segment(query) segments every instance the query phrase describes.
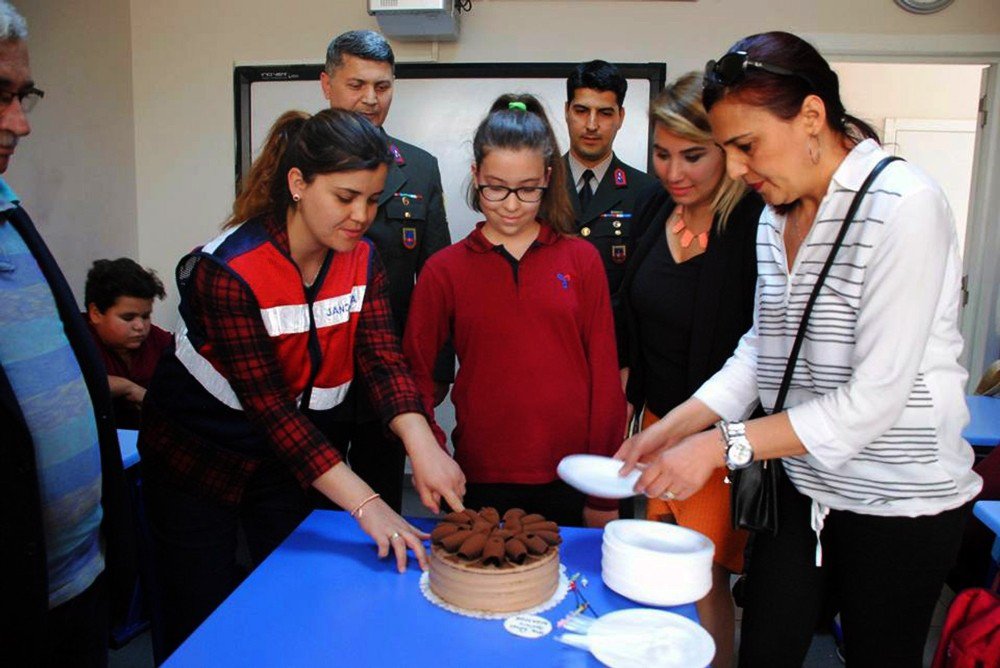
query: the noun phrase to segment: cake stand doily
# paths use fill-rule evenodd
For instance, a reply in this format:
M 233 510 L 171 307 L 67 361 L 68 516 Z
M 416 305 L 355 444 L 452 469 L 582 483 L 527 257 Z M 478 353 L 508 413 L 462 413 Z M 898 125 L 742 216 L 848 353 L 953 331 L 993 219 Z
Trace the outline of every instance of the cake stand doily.
M 419 583 L 420 589 L 425 598 L 432 603 L 448 611 L 464 616 L 478 619 L 497 620 L 502 620 L 512 616 L 526 614 L 533 614 L 546 611 L 558 605 L 568 593 L 569 585 L 565 566 L 560 563 L 559 572 L 559 579 L 556 590 L 550 598 L 536 606 L 521 610 L 505 612 L 494 612 L 464 609 L 453 605 L 443 600 L 431 590 L 429 582 L 429 572 L 422 573 Z

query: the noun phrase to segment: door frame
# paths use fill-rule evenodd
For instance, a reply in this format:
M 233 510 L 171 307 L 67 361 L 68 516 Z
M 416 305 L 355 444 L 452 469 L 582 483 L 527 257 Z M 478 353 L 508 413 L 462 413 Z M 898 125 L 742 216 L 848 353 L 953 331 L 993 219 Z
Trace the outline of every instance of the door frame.
M 870 42 L 860 47 L 839 45 L 822 49 L 824 57 L 830 62 L 913 63 L 936 64 L 974 64 L 986 66 L 980 95 L 986 94 L 986 108 L 980 110 L 977 132 L 963 262 L 963 285 L 966 291 L 959 324 L 965 343 L 960 361 L 969 373 L 966 391 L 971 392 L 989 364 L 1000 355 L 1000 52 L 994 50 L 963 54 L 921 49 L 911 49 L 904 43 L 897 42 L 887 45 Z

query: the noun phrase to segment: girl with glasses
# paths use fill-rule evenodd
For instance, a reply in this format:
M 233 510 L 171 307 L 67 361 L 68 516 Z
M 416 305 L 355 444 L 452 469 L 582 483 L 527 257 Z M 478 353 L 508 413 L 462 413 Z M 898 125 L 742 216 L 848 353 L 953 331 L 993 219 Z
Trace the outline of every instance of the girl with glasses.
M 669 491 L 682 499 L 695 493 L 720 468 L 743 469 L 756 460 L 781 460 L 785 473 L 778 485 L 777 533 L 755 533 L 747 571 L 739 653 L 742 666 L 801 666 L 827 600 L 841 611 L 847 666 L 920 666 L 931 616 L 959 546 L 970 503 L 982 481 L 971 469 L 974 454 L 960 433 L 969 418 L 962 394 L 967 375 L 958 362 L 963 343 L 958 330 L 961 266 L 952 214 L 941 188 L 912 164 L 892 161 L 877 175 L 847 226 L 842 225 L 865 181 L 888 157 L 869 126 L 845 113 L 835 72 L 812 46 L 792 34 L 776 32 L 746 37 L 708 69 L 703 97 L 716 142 L 725 149 L 728 172 L 761 194 L 767 204 L 757 229 L 758 282 L 754 322 L 725 366 L 659 423 L 623 445 L 620 455 L 630 464 L 644 457 L 650 461 L 636 488 L 654 497 Z M 784 410 L 773 412 L 805 306 L 818 282 L 820 286 L 792 374 Z M 841 230 L 847 230 L 824 281 L 817 281 Z M 743 422 L 758 401 L 769 415 Z M 701 431 L 722 418 L 719 430 Z
M 754 292 L 757 276 L 755 247 L 757 222 L 764 204 L 759 195 L 725 173 L 725 153 L 713 140 L 707 114 L 701 102 L 702 76 L 692 72 L 667 85 L 650 107 L 653 124 L 653 167 L 660 185 L 638 204 L 634 230 L 642 230 L 626 270 L 618 307 L 625 334 L 620 339 L 628 375 L 626 391 L 630 407 L 643 410 L 642 425 L 647 428 L 682 402 L 725 363 L 752 322 Z M 746 531 L 733 531 L 729 517 L 729 489 L 723 471 L 717 471 L 700 491 L 685 501 L 655 498 L 647 502 L 647 519 L 674 522 L 707 535 L 715 545 L 712 590 L 697 605 L 701 622 L 712 634 L 717 646 L 715 665 L 731 665 L 735 627 L 735 610 L 730 588 L 730 575 L 742 572 Z
M 452 339 L 460 364 L 452 392 L 457 424 L 453 437 L 455 456 L 467 479 L 466 506 L 493 506 L 502 514 L 513 506 L 540 513 L 562 525 L 600 525 L 617 516 L 617 501 L 588 499 L 557 479 L 556 468 L 563 456 L 577 453 L 612 454 L 623 433 L 625 406 L 618 376 L 615 339 L 607 282 L 598 252 L 586 242 L 570 236 L 575 216 L 564 185 L 564 165 L 552 130 L 540 103 L 532 96 L 501 95 L 474 134 L 469 204 L 485 217 L 467 238 L 431 256 L 417 280 L 403 344 L 428 411 L 433 409 L 433 363 L 444 341 Z

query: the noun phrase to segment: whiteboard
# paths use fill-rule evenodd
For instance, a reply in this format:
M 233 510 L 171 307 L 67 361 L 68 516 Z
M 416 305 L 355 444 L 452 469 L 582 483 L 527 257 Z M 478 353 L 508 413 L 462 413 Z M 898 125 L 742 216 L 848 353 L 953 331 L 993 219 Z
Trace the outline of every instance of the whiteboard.
M 465 237 L 481 217 L 468 207 L 465 196 L 472 160 L 472 136 L 495 98 L 503 93 L 532 93 L 542 101 L 560 144 L 560 154 L 568 150 L 568 135 L 564 116 L 565 78 L 576 64 L 507 63 L 503 64 L 397 64 L 394 98 L 384 127 L 389 134 L 431 152 L 439 161 L 449 226 L 453 242 Z M 234 76 L 236 108 L 237 178 L 256 156 L 271 124 L 284 112 L 294 108 L 312 113 L 327 106 L 319 85 L 320 64 L 276 67 L 237 67 Z M 660 63 L 618 65 L 629 84 L 625 102 L 626 118 L 613 147 L 619 159 L 646 171 L 650 152 L 649 102 L 662 89 L 667 65 Z
M 467 206 L 465 197 L 472 161 L 472 136 L 495 98 L 503 93 L 532 93 L 542 101 L 560 144 L 560 154 L 569 149 L 564 112 L 565 82 L 576 63 L 493 63 L 489 64 L 397 64 L 393 101 L 384 127 L 389 134 L 431 152 L 438 159 L 452 241 L 463 239 L 482 217 Z M 248 169 L 274 121 L 287 110 L 297 109 L 313 113 L 327 107 L 319 82 L 322 64 L 277 66 L 239 66 L 234 69 L 236 180 Z M 651 126 L 648 114 L 649 103 L 660 91 L 665 83 L 666 67 L 665 63 L 617 64 L 628 83 L 625 120 L 613 147 L 619 158 L 638 169 L 649 171 Z M 449 437 L 455 425 L 454 409 L 449 397 L 435 411 L 436 420 Z

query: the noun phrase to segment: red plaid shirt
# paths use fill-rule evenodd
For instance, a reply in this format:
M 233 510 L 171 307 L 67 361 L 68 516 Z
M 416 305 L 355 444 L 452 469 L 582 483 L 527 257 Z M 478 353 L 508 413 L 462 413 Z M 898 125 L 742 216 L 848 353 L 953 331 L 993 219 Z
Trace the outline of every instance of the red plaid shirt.
M 317 478 L 342 460 L 340 453 L 298 407 L 284 379 L 274 346 L 261 318 L 260 307 L 247 287 L 222 267 L 205 260 L 195 268 L 189 311 L 212 343 L 214 355 L 241 404 L 247 418 L 272 446 L 278 459 L 288 466 L 303 487 L 307 487 Z M 156 410 L 155 400 L 147 404 L 140 441 L 144 472 L 226 503 L 238 503 L 250 478 L 263 461 L 215 445 L 186 430 L 182 422 Z M 388 299 L 388 281 L 381 261 L 373 248 L 374 269 L 360 314 L 354 355 L 356 371 L 385 423 L 401 413 L 414 412 L 425 414 L 396 334 Z M 268 220 L 267 227 L 277 245 L 288 253 L 287 228 Z

